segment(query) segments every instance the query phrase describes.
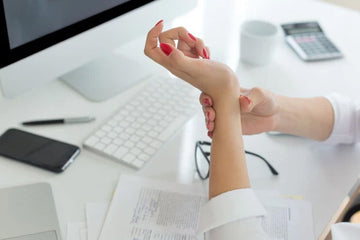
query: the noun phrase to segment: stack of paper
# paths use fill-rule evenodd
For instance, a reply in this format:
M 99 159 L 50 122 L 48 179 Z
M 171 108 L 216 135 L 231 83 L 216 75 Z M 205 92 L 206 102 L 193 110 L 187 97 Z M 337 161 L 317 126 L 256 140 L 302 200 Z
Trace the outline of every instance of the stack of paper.
M 196 235 L 200 207 L 208 200 L 200 185 L 185 185 L 141 178 L 123 174 L 120 178 L 111 203 L 87 203 L 86 208 L 86 223 L 68 223 L 68 240 L 116 240 L 120 239 L 129 240 L 199 240 L 205 237 Z M 307 239 L 314 239 L 311 203 L 302 200 L 281 198 L 276 194 L 257 192 L 260 198 L 268 212 L 268 216 L 264 218 L 262 224 L 270 239 L 294 240 Z

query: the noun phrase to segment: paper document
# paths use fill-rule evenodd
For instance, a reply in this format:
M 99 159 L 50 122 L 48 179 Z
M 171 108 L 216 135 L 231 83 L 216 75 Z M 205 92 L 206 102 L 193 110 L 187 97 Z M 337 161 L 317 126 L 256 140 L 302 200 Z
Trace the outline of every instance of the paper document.
M 98 240 L 106 215 L 109 204 L 108 202 L 102 202 L 98 203 L 87 203 L 86 206 L 86 212 L 87 230 L 87 240 Z
M 117 188 L 110 206 L 108 212 L 99 240 L 116 240 L 120 239 L 133 240 L 193 240 L 197 239 L 195 236 L 199 217 L 200 207 L 206 202 L 207 198 L 202 193 L 201 188 L 194 185 L 185 185 L 173 183 L 167 183 L 160 181 L 139 178 L 134 176 L 122 175 L 119 180 Z
M 262 224 L 264 231 L 267 233 L 271 240 L 295 240 L 314 239 L 312 211 L 312 207 L 310 202 L 305 201 L 301 200 L 278 198 L 271 197 L 271 198 L 265 197 L 260 199 L 264 205 L 268 213 L 267 217 L 263 219 Z
M 86 231 L 86 224 L 83 222 L 69 222 L 67 225 L 67 240 L 82 240 L 82 236 L 84 235 L 84 231 Z

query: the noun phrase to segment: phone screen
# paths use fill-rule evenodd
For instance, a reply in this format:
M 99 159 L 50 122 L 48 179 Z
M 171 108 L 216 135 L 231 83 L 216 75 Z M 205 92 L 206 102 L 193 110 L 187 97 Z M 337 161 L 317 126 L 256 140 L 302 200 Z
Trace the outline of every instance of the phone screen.
M 52 171 L 59 172 L 63 171 L 79 153 L 80 149 L 76 146 L 62 142 L 37 135 L 16 129 L 8 129 L 0 138 L 0 155 L 47 169 Z

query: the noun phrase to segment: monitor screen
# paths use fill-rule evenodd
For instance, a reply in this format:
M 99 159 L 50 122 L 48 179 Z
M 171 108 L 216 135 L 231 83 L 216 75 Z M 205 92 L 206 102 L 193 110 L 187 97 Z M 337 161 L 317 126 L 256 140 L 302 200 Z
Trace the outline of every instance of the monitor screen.
M 56 0 L 1 0 L 0 9 L 0 52 L 2 53 L 0 59 L 0 68 L 10 64 L 75 35 L 98 25 L 154 0 Z

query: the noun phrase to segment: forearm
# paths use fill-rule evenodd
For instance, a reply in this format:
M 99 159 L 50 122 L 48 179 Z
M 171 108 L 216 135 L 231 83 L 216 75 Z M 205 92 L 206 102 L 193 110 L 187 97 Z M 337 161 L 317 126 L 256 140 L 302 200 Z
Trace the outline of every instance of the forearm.
M 240 111 L 238 97 L 234 97 L 232 100 L 215 101 L 214 108 L 217 115 L 216 120 L 216 124 L 213 136 L 211 151 L 210 181 L 209 186 L 209 197 L 210 199 L 222 193 L 237 189 L 250 187 L 250 186 L 245 157 L 243 142 L 241 131 Z
M 334 114 L 333 109 L 330 103 L 327 99 L 322 97 L 306 98 L 294 98 L 282 96 L 277 96 L 276 99 L 279 106 L 279 111 L 276 117 L 274 131 L 282 132 L 299 136 L 310 138 L 315 140 L 322 141 L 328 138 L 332 131 L 334 123 Z

